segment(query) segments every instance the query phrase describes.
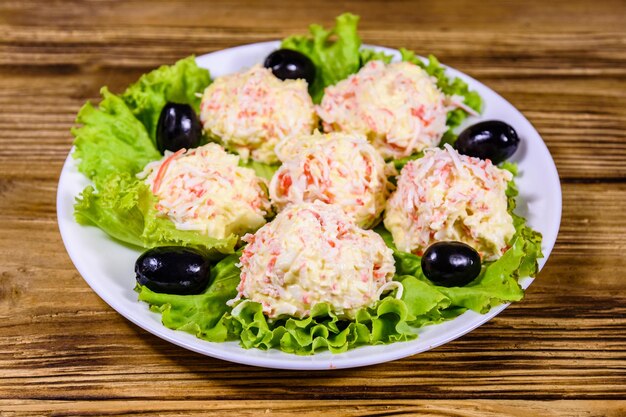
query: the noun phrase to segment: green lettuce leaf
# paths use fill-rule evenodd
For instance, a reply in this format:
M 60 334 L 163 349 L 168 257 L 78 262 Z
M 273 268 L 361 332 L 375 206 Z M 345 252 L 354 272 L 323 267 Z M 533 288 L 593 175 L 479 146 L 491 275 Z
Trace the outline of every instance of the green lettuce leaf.
M 463 287 L 437 287 L 437 289 L 449 298 L 452 306 L 466 308 L 481 313 L 486 313 L 493 307 L 502 303 L 521 300 L 525 294 L 518 282 L 520 267 L 525 256 L 525 246 L 524 239 L 518 237 L 512 247 L 500 258 L 487 266 L 478 278 L 471 283 Z
M 112 174 L 121 172 L 133 175 L 141 171 L 146 164 L 161 157 L 148 136 L 144 126 L 136 118 L 123 100 L 110 92 L 105 87 L 100 90 L 103 98 L 98 108 L 88 102 L 82 107 L 77 116 L 76 123 L 83 126 L 72 128 L 71 132 L 75 136 L 73 157 L 78 159 L 78 170 L 97 184 L 101 178 L 105 178 Z
M 541 249 L 542 235 L 529 227 L 524 218 L 514 213 L 516 206 L 516 198 L 518 194 L 517 186 L 513 180 L 510 180 L 506 192 L 507 198 L 508 210 L 512 217 L 516 233 L 512 240 L 513 243 L 516 239 L 521 239 L 524 243 L 524 256 L 520 264 L 517 274 L 519 277 L 534 276 L 538 273 L 538 259 L 544 257 Z M 504 162 L 500 167 L 509 170 L 513 175 L 517 175 L 518 169 L 516 164 L 508 162 Z M 514 244 L 510 242 L 510 247 Z
M 165 65 L 144 75 L 135 83 L 129 86 L 121 97 L 136 117 L 145 127 L 150 138 L 155 143 L 157 125 L 161 111 L 167 102 L 172 102 L 191 105 L 198 114 L 201 98 L 196 95 L 201 94 L 211 81 L 209 71 L 197 66 L 194 55 L 178 61 L 173 65 Z
M 143 247 L 143 241 L 141 237 L 144 229 L 144 213 L 140 207 L 147 206 L 151 200 L 147 187 L 127 174 L 113 174 L 108 177 L 108 181 L 100 181 L 99 192 L 92 186 L 87 186 L 80 195 L 76 198 L 74 215 L 76 220 L 79 224 L 96 226 L 112 237 L 126 243 L 136 246 Z
M 236 296 L 240 271 L 236 266 L 240 253 L 229 255 L 210 269 L 210 284 L 202 294 L 196 295 L 176 295 L 156 293 L 144 286 L 138 286 L 139 300 L 149 303 L 152 310 L 161 313 L 163 323 L 166 327 L 187 332 L 192 334 L 199 338 L 213 342 L 221 342 L 234 339 L 237 335 L 232 332 L 228 313 L 231 309 L 225 303 Z
M 401 171 L 404 166 L 410 161 L 415 160 L 420 158 L 424 155 L 423 151 L 420 151 L 406 157 L 393 160 L 394 168 L 395 166 L 396 170 Z
M 78 223 L 97 226 L 114 238 L 131 245 L 147 248 L 166 245 L 192 246 L 206 251 L 208 255 L 214 257 L 233 252 L 238 239 L 234 234 L 224 239 L 211 238 L 196 232 L 178 230 L 170 220 L 161 216 L 155 208 L 156 199 L 144 183 L 136 179 L 136 174 L 142 171 L 147 163 L 161 158 L 148 131 L 154 132 L 162 106 L 168 101 L 190 103 L 197 109 L 200 99 L 194 95 L 210 82 L 208 71 L 198 68 L 192 56 L 177 62 L 174 66 L 164 66 L 143 76 L 139 81 L 128 88 L 122 97 L 112 94 L 105 87 L 101 91 L 103 98 L 98 108 L 88 103 L 80 110 L 76 122 L 82 126 L 73 128 L 75 151 L 73 155 L 78 159 L 78 169 L 92 180 L 95 185 L 86 188 L 77 198 L 75 206 L 75 216 Z
M 507 161 L 505 161 L 498 165 L 499 169 L 503 169 L 509 171 L 514 177 L 518 175 L 518 171 L 519 171 L 517 164 L 513 162 Z M 513 181 L 509 182 L 509 188 L 511 185 L 515 188 L 515 183 Z
M 451 303 L 450 299 L 435 287 L 428 283 L 410 275 L 406 275 L 395 278 L 403 284 L 403 294 L 401 299 L 407 307 L 410 316 L 407 320 L 412 326 L 419 327 L 427 324 L 438 323 L 445 319 L 442 315 L 441 311 L 449 307 Z
M 289 353 L 304 355 L 327 349 L 336 354 L 363 345 L 385 344 L 417 338 L 416 332 L 406 323 L 409 316 L 405 303 L 392 297 L 388 297 L 378 302 L 374 307 L 360 309 L 353 320 L 340 319 L 326 303 L 317 304 L 312 308 L 310 316 L 302 319 L 290 318 L 270 322 L 265 316 L 259 303 L 245 301 L 232 311 L 232 319 L 240 335 L 240 340 L 243 347 L 264 349 L 277 348 Z
M 393 59 L 393 55 L 386 53 L 382 51 L 376 51 L 372 49 L 366 48 L 361 48 L 360 53 L 360 67 L 362 67 L 369 62 L 376 60 L 380 60 L 386 63 L 390 63 Z
M 247 161 L 240 160 L 239 165 L 243 167 L 250 168 L 254 170 L 257 176 L 265 179 L 270 181 L 276 171 L 279 169 L 280 165 L 278 164 L 268 164 L 256 161 L 251 159 Z
M 309 25 L 310 37 L 304 36 L 292 36 L 283 40 L 281 47 L 287 49 L 295 50 L 309 57 L 316 66 L 316 76 L 314 81 L 309 87 L 309 91 L 315 103 L 319 103 L 323 95 L 325 86 L 333 85 L 359 70 L 361 66 L 361 56 L 359 51 L 361 44 L 361 40 L 357 33 L 357 28 L 359 17 L 349 13 L 344 13 L 336 18 L 336 23 L 334 28 L 327 30 L 318 24 Z M 367 57 L 373 57 L 370 53 Z M 331 42 L 331 38 L 336 39 Z
M 232 253 L 238 241 L 236 236 L 232 235 L 224 239 L 215 239 L 193 231 L 178 230 L 172 221 L 160 215 L 155 206 L 157 199 L 150 191 L 147 185 L 126 173 L 112 174 L 99 182 L 97 191 L 93 186 L 89 186 L 77 197 L 74 209 L 77 222 L 84 225 L 95 225 L 114 238 L 131 245 L 147 248 L 168 245 L 189 246 L 204 250 L 208 256 L 217 257 L 221 254 Z
M 528 265 L 536 265 L 536 253 L 534 249 L 535 241 L 529 241 L 527 236 L 522 233 L 517 233 L 513 240 L 511 248 L 500 258 L 496 261 L 486 265 L 480 275 L 473 281 L 464 287 L 448 287 L 438 286 L 429 281 L 423 273 L 421 267 L 421 257 L 408 253 L 395 251 L 394 256 L 396 263 L 396 274 L 414 277 L 428 287 L 429 291 L 434 291 L 441 296 L 438 307 L 455 309 L 459 314 L 468 309 L 481 313 L 485 313 L 495 306 L 507 302 L 518 301 L 523 298 L 524 292 L 518 283 L 518 279 L 527 276 L 529 272 L 537 273 Z M 429 318 L 438 319 L 441 308 L 436 311 L 430 311 Z M 414 281 L 407 281 L 410 285 L 414 285 Z M 418 318 L 423 319 L 419 314 L 415 314 Z M 402 281 L 404 286 L 406 281 Z

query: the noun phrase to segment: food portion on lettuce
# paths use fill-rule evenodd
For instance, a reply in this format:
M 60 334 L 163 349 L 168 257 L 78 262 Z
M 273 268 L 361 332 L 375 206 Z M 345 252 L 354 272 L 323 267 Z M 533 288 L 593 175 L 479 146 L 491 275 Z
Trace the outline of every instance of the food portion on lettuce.
M 196 248 L 211 261 L 209 285 L 193 295 L 164 294 L 137 284 L 140 299 L 161 315 L 164 325 L 216 343 L 237 339 L 243 348 L 277 349 L 296 354 L 312 354 L 324 349 L 336 353 L 364 345 L 383 344 L 416 339 L 420 327 L 449 320 L 468 310 L 484 313 L 498 304 L 520 300 L 524 294 L 518 279 L 537 274 L 537 260 L 541 255 L 541 235 L 528 227 L 523 219 L 513 213 L 517 191 L 510 174 L 480 161 L 472 165 L 450 148 L 439 152 L 451 154 L 445 164 L 433 161 L 414 182 L 429 189 L 408 191 L 398 206 L 425 204 L 430 198 L 443 208 L 447 201 L 465 214 L 465 220 L 448 223 L 438 210 L 408 214 L 412 221 L 440 225 L 440 231 L 421 236 L 421 229 L 388 221 L 371 231 L 360 229 L 341 208 L 312 200 L 354 199 L 354 204 L 372 212 L 362 225 L 373 226 L 381 213 L 354 196 L 359 192 L 347 169 L 356 169 L 369 188 L 376 170 L 355 158 L 339 167 L 335 160 L 342 153 L 325 142 L 314 156 L 301 151 L 315 146 L 295 141 L 290 152 L 303 157 L 292 171 L 280 166 L 273 150 L 278 139 L 289 136 L 283 124 L 267 124 L 270 117 L 295 119 L 293 96 L 271 95 L 266 83 L 299 87 L 297 96 L 307 98 L 303 119 L 308 135 L 317 125 L 312 103 L 322 103 L 317 108 L 326 131 L 363 135 L 389 160 L 388 172 L 422 156 L 423 161 L 409 164 L 410 169 L 429 163 L 431 151 L 425 149 L 455 141 L 454 130 L 467 116 L 481 111 L 483 100 L 460 79 L 449 77 L 433 55 L 426 62 L 410 51 L 401 49 L 401 62 L 391 63 L 392 55 L 363 47 L 357 32 L 358 17 L 348 13 L 338 17 L 332 30 L 311 24 L 310 35 L 285 38 L 281 47 L 304 54 L 315 64 L 315 78 L 306 91 L 306 82 L 273 78 L 271 70 L 258 67 L 215 82 L 201 103 L 200 95 L 212 83 L 208 71 L 197 67 L 193 56 L 146 74 L 119 96 L 102 89 L 103 100 L 97 108 L 88 103 L 80 110 L 73 133 L 79 170 L 94 182 L 76 198 L 75 217 L 80 224 L 95 225 L 120 242 L 144 248 L 179 246 Z M 166 103 L 185 103 L 201 114 L 208 140 L 218 140 L 244 157 L 242 161 L 213 143 L 190 151 L 182 150 L 162 156 L 156 147 L 158 118 Z M 429 274 L 428 267 L 417 254 L 432 242 L 450 239 L 465 240 L 482 252 L 482 266 L 461 287 L 442 283 Z M 303 192 L 278 207 L 284 211 L 254 234 L 242 238 L 248 244 L 235 254 L 242 233 L 259 229 L 271 214 L 265 184 L 271 180 L 275 187 L 299 188 Z M 509 223 L 493 227 L 499 235 L 495 246 L 479 232 L 493 225 L 490 216 L 477 216 L 478 212 L 494 210 L 493 200 L 467 190 L 497 182 L 497 214 L 505 213 Z M 416 249 L 398 239 L 398 230 L 423 238 Z M 455 171 L 474 187 L 455 187 Z M 200 218 L 216 219 L 226 211 L 230 220 L 215 225 Z M 349 189 L 344 193 L 331 187 L 330 178 Z M 516 175 L 515 166 L 505 162 L 500 167 Z M 394 187 L 383 174 L 385 194 Z M 229 78 L 242 81 L 235 86 L 223 85 Z M 316 189 L 321 195 L 304 204 Z M 231 135 L 238 127 L 247 137 Z M 202 185 L 208 174 L 214 186 Z M 313 161 L 318 154 L 323 156 L 323 164 Z M 269 140 L 261 131 L 276 135 Z M 397 193 L 404 187 L 401 176 Z
M 372 307 L 359 309 L 352 320 L 339 317 L 327 303 L 317 303 L 306 318 L 285 317 L 270 321 L 264 313 L 261 303 L 246 301 L 234 309 L 226 306 L 226 301 L 236 294 L 239 281 L 238 253 L 224 259 L 214 266 L 211 273 L 211 283 L 203 294 L 186 296 L 155 293 L 144 286 L 138 286 L 139 299 L 149 304 L 152 310 L 162 314 L 162 322 L 168 328 L 187 332 L 207 341 L 218 342 L 238 340 L 243 348 L 279 349 L 285 352 L 303 355 L 313 354 L 323 350 L 339 353 L 359 346 L 391 343 L 410 340 L 417 337 L 415 330 L 406 323 L 409 316 L 405 303 L 393 297 L 386 297 Z
M 273 150 L 278 141 L 309 134 L 317 127 L 317 117 L 311 98 L 307 92 L 307 83 L 301 79 L 294 79 L 281 80 L 274 76 L 271 70 L 257 64 L 250 69 L 217 78 L 205 91 L 202 98 L 200 116 L 204 130 L 210 138 L 220 143 L 227 149 L 240 155 L 243 161 L 252 160 L 268 164 L 274 164 L 278 162 Z
M 301 137 L 294 140 L 282 141 L 278 144 L 276 154 L 283 160 L 283 164 L 269 183 L 270 199 L 278 211 L 291 204 L 320 201 L 339 206 L 363 228 L 368 229 L 378 223 L 392 186 L 387 177 L 394 174 L 381 156 L 362 136 L 339 133 L 317 134 Z
M 213 267 L 212 282 L 203 294 L 188 296 L 157 294 L 142 286 L 138 288 L 139 299 L 150 304 L 152 310 L 163 313 L 163 324 L 169 328 L 189 332 L 202 339 L 215 342 L 237 339 L 243 348 L 279 349 L 285 352 L 303 355 L 313 354 L 323 350 L 339 353 L 359 346 L 391 343 L 416 339 L 420 327 L 452 319 L 468 310 L 483 313 L 502 303 L 521 300 L 524 293 L 518 282 L 519 278 L 535 274 L 537 270 L 537 258 L 541 256 L 541 236 L 520 222 L 510 248 L 498 261 L 485 264 L 479 277 L 465 287 L 446 287 L 434 285 L 422 272 L 420 256 L 394 250 L 396 270 L 394 281 L 402 285 L 401 296 L 397 289 L 370 307 L 364 307 L 356 311 L 351 319 L 337 313 L 329 303 L 316 303 L 305 318 L 285 316 L 274 319 L 268 318 L 261 303 L 248 300 L 242 302 L 232 309 L 224 302 L 234 297 L 240 284 L 239 254 L 229 256 Z M 380 235 L 388 242 L 385 232 L 383 228 Z
M 179 230 L 171 220 L 161 215 L 156 208 L 158 201 L 147 185 L 127 173 L 113 174 L 98 181 L 97 189 L 90 185 L 77 197 L 75 207 L 75 218 L 79 224 L 96 226 L 114 238 L 122 242 L 139 247 L 148 248 L 159 246 L 172 245 L 195 247 L 204 251 L 213 257 L 233 252 L 239 238 L 233 234 L 220 239 L 213 238 L 195 231 Z
M 407 104 L 399 110 L 406 115 L 397 120 L 396 113 L 399 100 L 393 90 L 402 96 L 406 95 L 410 98 L 433 96 L 428 88 L 416 94 L 405 94 L 404 88 L 392 88 L 376 74 L 366 79 L 382 87 L 367 90 L 383 92 L 382 97 L 389 96 L 392 103 L 380 106 L 380 95 L 376 95 L 373 106 L 368 104 L 367 92 L 363 99 L 357 93 L 359 89 L 343 80 L 369 66 L 384 67 L 393 60 L 393 56 L 382 51 L 363 47 L 357 29 L 359 17 L 348 13 L 337 16 L 334 28 L 326 29 L 316 24 L 309 26 L 310 36 L 291 36 L 282 41 L 281 47 L 297 51 L 311 59 L 316 67 L 315 81 L 308 87 L 314 103 L 322 103 L 320 113 L 327 131 L 339 130 L 352 132 L 356 129 L 372 136 L 370 140 L 386 145 L 379 147 L 386 158 L 393 157 L 398 168 L 402 167 L 406 162 L 419 156 L 419 152 L 428 145 L 435 146 L 440 143 L 453 143 L 456 138 L 454 131 L 468 115 L 477 115 L 482 109 L 482 98 L 461 79 L 447 76 L 444 67 L 431 54 L 426 62 L 407 49 L 401 48 L 401 61 L 417 65 L 429 75 L 445 99 L 440 111 L 436 111 L 421 101 L 415 106 Z M 350 118 L 340 117 L 344 113 L 350 113 Z M 326 93 L 334 97 L 327 99 L 324 105 Z M 428 139 L 420 139 L 421 135 Z
M 493 260 L 499 258 L 508 248 L 508 243 L 515 231 L 512 218 L 507 209 L 507 185 L 513 176 L 508 170 L 499 169 L 489 161 L 461 155 L 447 143 L 444 149 L 435 148 L 426 150 L 423 157 L 406 164 L 398 177 L 397 188 L 387 202 L 384 220 L 385 228 L 391 232 L 395 246 L 406 252 L 422 254 L 431 244 L 440 241 L 454 241 L 463 242 L 476 249 L 484 260 Z
M 208 230 L 198 230 L 173 222 L 159 210 L 160 199 L 155 196 L 154 182 L 168 181 L 167 168 L 159 169 L 150 187 L 136 177 L 150 164 L 163 158 L 155 145 L 155 129 L 162 108 L 170 101 L 189 104 L 198 110 L 200 101 L 196 94 L 202 92 L 210 82 L 209 72 L 197 66 L 192 56 L 169 66 L 163 66 L 143 76 L 120 96 L 111 93 L 106 88 L 102 89 L 103 98 L 98 107 L 88 103 L 81 109 L 76 120 L 79 126 L 71 130 L 75 137 L 73 157 L 77 159 L 79 171 L 83 173 L 93 182 L 76 198 L 75 217 L 79 223 L 97 226 L 111 236 L 127 244 L 147 248 L 166 245 L 175 245 L 197 247 L 213 257 L 233 252 L 238 240 L 237 232 L 241 233 L 258 228 L 262 223 L 255 217 L 251 230 L 246 226 L 241 231 L 241 224 L 251 220 L 250 216 L 239 216 L 236 220 L 237 227 L 224 229 L 218 234 Z M 265 185 L 255 176 L 244 168 L 238 168 L 236 159 L 231 166 L 233 172 L 243 170 L 256 184 L 260 194 L 266 195 Z M 184 188 L 186 192 L 202 192 L 204 178 L 196 178 L 193 189 Z M 270 210 L 267 197 L 259 200 L 256 208 L 266 213 Z M 230 180 L 218 172 L 222 182 Z M 236 193 L 239 187 L 229 189 Z
M 375 230 L 393 253 L 396 271 L 393 280 L 402 286 L 373 305 L 358 309 L 351 318 L 337 313 L 330 303 L 321 302 L 312 306 L 307 316 L 300 318 L 284 315 L 274 318 L 269 318 L 262 303 L 249 300 L 242 301 L 233 309 L 217 302 L 216 292 L 227 292 L 232 299 L 241 285 L 240 268 L 243 263 L 238 254 L 225 259 L 214 267 L 214 274 L 228 269 L 230 279 L 227 288 L 223 286 L 224 281 L 216 279 L 203 294 L 186 297 L 154 293 L 144 287 L 139 287 L 140 299 L 150 304 L 153 310 L 163 312 L 163 324 L 170 328 L 190 332 L 203 339 L 211 341 L 238 340 L 243 348 L 276 349 L 295 354 L 307 355 L 326 350 L 337 353 L 365 345 L 385 344 L 416 339 L 419 328 L 452 319 L 468 310 L 483 314 L 499 304 L 522 300 L 524 292 L 519 283 L 520 278 L 535 276 L 538 271 L 537 259 L 543 256 L 541 252 L 541 235 L 526 225 L 524 219 L 514 214 L 517 191 L 514 181 L 510 180 L 506 189 L 507 209 L 514 220 L 515 232 L 508 242 L 509 249 L 496 261 L 484 262 L 480 275 L 467 285 L 460 287 L 449 287 L 433 284 L 422 271 L 422 258 L 414 254 L 397 250 L 390 233 L 380 224 Z M 516 175 L 518 167 L 506 162 L 501 167 Z M 207 306 L 214 306 L 205 319 L 202 313 Z M 303 233 L 294 233 L 294 238 L 298 238 Z M 276 253 L 268 246 L 267 253 Z M 223 294 L 219 300 L 223 300 L 227 297 Z
M 255 175 L 254 170 L 239 166 L 239 157 L 228 153 L 216 143 L 210 143 L 203 146 L 187 150 L 182 149 L 174 153 L 167 152 L 162 159 L 148 164 L 137 177 L 144 180 L 158 200 L 155 208 L 174 223 L 177 229 L 196 232 L 219 239 L 223 239 L 234 234 L 240 236 L 246 233 L 255 231 L 266 222 L 265 218 L 271 215 L 272 211 L 265 181 Z
M 433 284 L 422 271 L 422 259 L 417 255 L 397 250 L 390 233 L 381 225 L 374 229 L 393 252 L 396 270 L 393 280 L 402 286 L 372 305 L 360 308 L 349 317 L 337 313 L 335 308 L 328 302 L 321 302 L 313 305 L 306 316 L 301 318 L 285 315 L 270 319 L 262 302 L 243 300 L 231 310 L 223 300 L 231 300 L 239 291 L 242 262 L 239 253 L 223 260 L 212 269 L 212 282 L 203 294 L 188 296 L 157 294 L 144 287 L 138 287 L 140 300 L 149 303 L 153 311 L 162 312 L 164 325 L 172 329 L 186 331 L 202 339 L 215 342 L 237 340 L 243 348 L 278 349 L 292 354 L 309 355 L 325 350 L 338 353 L 361 346 L 393 343 L 415 339 L 421 327 L 452 319 L 469 310 L 482 314 L 503 303 L 522 300 L 524 292 L 519 283 L 520 278 L 535 276 L 538 271 L 537 259 L 543 256 L 541 252 L 541 235 L 528 227 L 523 219 L 513 213 L 517 191 L 513 179 L 506 190 L 508 210 L 514 219 L 515 233 L 508 243 L 510 247 L 497 261 L 485 262 L 479 276 L 467 285 L 460 287 L 449 287 Z M 518 172 L 514 164 L 507 163 L 502 167 L 514 173 Z M 294 238 L 298 238 L 303 233 L 294 233 Z M 268 246 L 267 253 L 276 253 Z M 274 267 L 283 263 L 276 261 Z
M 397 284 L 391 282 L 395 271 L 393 264 L 392 252 L 379 235 L 372 231 L 361 229 L 352 217 L 345 213 L 340 206 L 317 201 L 313 203 L 301 203 L 291 205 L 277 215 L 275 219 L 253 234 L 244 236 L 243 240 L 248 243 L 243 250 L 240 262 L 242 271 L 237 298 L 231 301 L 232 306 L 244 299 L 260 303 L 264 314 L 271 319 L 287 316 L 301 318 L 308 316 L 315 304 L 328 303 L 337 315 L 352 317 L 359 308 L 372 306 L 384 294 L 396 288 Z
M 456 108 L 448 112 L 446 123 L 449 129 L 444 136 L 444 142 L 453 143 L 456 136 L 452 131 L 457 127 L 470 115 L 476 115 L 482 111 L 483 103 L 482 99 L 479 94 L 475 91 L 470 90 L 468 84 L 459 78 L 446 75 L 446 71 L 434 55 L 429 55 L 426 63 L 412 51 L 401 47 L 400 52 L 402 61 L 409 62 L 419 66 L 425 70 L 429 75 L 435 78 L 438 87 L 449 99 L 449 103 Z
M 381 61 L 371 61 L 356 73 L 334 85 L 327 87 L 318 110 L 325 131 L 364 135 L 385 159 L 403 158 L 431 147 L 437 146 L 446 130 L 446 116 L 449 109 L 446 103 L 446 97 L 438 88 L 432 77 L 419 67 L 408 62 L 398 62 L 387 64 Z

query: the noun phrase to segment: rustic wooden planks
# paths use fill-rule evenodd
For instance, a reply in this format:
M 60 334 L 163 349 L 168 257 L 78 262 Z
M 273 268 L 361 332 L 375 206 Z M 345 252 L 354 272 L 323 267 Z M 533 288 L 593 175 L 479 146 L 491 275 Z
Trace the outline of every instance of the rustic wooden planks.
M 268 2 L 238 1 L 193 2 L 97 1 L 48 2 L 32 0 L 0 3 L 0 416 L 87 415 L 310 415 L 380 416 L 384 415 L 535 416 L 626 416 L 626 257 L 626 216 L 626 8 L 621 1 L 489 2 L 292 2 L 284 8 Z M 303 31 L 310 22 L 330 23 L 334 16 L 347 9 L 362 15 L 362 37 L 366 42 L 435 53 L 440 60 L 475 77 L 502 94 L 527 116 L 544 138 L 556 162 L 563 185 L 563 220 L 555 251 L 523 302 L 513 305 L 495 319 L 453 343 L 407 359 L 361 369 L 306 373 L 268 370 L 232 364 L 195 354 L 160 340 L 129 323 L 96 296 L 78 274 L 66 254 L 56 226 L 55 195 L 58 176 L 72 141 L 69 131 L 79 107 L 87 100 L 96 100 L 102 84 L 118 92 L 145 71 L 193 53 L 200 54 L 239 44 L 268 40 Z

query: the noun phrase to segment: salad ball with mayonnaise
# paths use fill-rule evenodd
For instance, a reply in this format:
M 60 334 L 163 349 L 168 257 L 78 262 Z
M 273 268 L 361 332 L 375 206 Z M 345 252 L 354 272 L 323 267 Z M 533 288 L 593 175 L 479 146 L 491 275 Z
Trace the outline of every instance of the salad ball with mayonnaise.
M 323 123 L 325 131 L 338 131 L 365 135 L 385 159 L 405 157 L 429 147 L 437 146 L 446 130 L 446 117 L 449 109 L 445 103 L 446 97 L 437 87 L 435 79 L 427 74 L 423 69 L 409 62 L 401 62 L 386 64 L 381 61 L 370 61 L 359 72 L 336 84 L 327 88 L 321 103 L 318 107 L 318 113 Z
M 290 205 L 277 215 L 275 219 L 258 230 L 254 235 L 248 234 L 242 239 L 249 244 L 244 248 L 240 261 L 241 274 L 237 297 L 228 303 L 232 306 L 242 299 L 260 303 L 264 313 L 271 318 L 290 316 L 301 318 L 309 315 L 312 307 L 318 303 L 327 302 L 338 315 L 352 317 L 358 309 L 374 305 L 384 291 L 402 287 L 399 282 L 392 281 L 395 270 L 392 252 L 377 233 L 359 228 L 354 221 L 337 206 L 319 202 Z
M 161 160 L 149 163 L 138 177 L 143 179 L 158 200 L 156 207 L 161 214 L 170 218 L 178 230 L 194 230 L 211 237 L 221 239 L 233 234 L 241 235 L 256 230 L 266 223 L 265 217 L 271 212 L 271 207 L 267 194 L 264 180 L 256 176 L 254 170 L 239 166 L 239 157 L 228 153 L 218 144 L 211 143 L 189 150 L 182 149 L 174 153 L 167 151 Z
M 251 159 L 266 163 L 278 162 L 273 149 L 279 140 L 310 134 L 317 125 L 317 118 L 312 100 L 309 94 L 306 80 L 281 80 L 274 76 L 270 69 L 256 65 L 246 71 L 217 78 L 204 92 L 200 107 L 200 120 L 207 135 L 222 144 L 227 149 L 238 154 L 245 160 Z
M 507 210 L 507 200 L 506 191 L 508 183 L 512 178 L 512 173 L 498 168 L 489 161 L 458 154 L 450 145 L 445 145 L 445 149 L 426 149 L 424 157 L 411 161 L 404 166 L 398 179 L 397 188 L 388 201 L 384 217 L 384 225 L 391 232 L 396 247 L 402 251 L 415 253 L 421 256 L 423 252 L 430 244 L 440 241 L 458 241 L 468 244 L 478 251 L 484 260 L 494 260 L 500 257 L 508 248 L 507 244 L 515 232 L 512 217 Z
M 338 205 L 362 227 L 367 228 L 374 226 L 382 213 L 391 187 L 387 177 L 395 173 L 395 169 L 387 165 L 378 152 L 363 137 L 356 134 L 332 133 L 323 135 L 316 132 L 316 134 L 279 142 L 276 148 L 276 153 L 283 163 L 271 180 L 269 190 L 272 203 L 279 210 L 290 204 L 319 201 Z

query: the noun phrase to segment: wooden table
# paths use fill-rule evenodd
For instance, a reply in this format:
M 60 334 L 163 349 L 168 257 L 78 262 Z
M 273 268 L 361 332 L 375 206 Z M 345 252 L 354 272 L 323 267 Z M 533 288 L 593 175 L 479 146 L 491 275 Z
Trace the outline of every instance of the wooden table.
M 0 415 L 158 415 L 306 415 L 387 416 L 396 414 L 474 416 L 626 416 L 626 96 L 626 4 L 622 1 L 518 1 L 384 2 L 332 1 L 288 2 L 280 9 L 276 2 L 234 1 L 197 2 L 109 1 L 47 1 L 26 0 L 0 2 L 0 358 Z M 279 371 L 236 365 L 186 351 L 141 330 L 106 305 L 84 282 L 66 254 L 56 224 L 55 196 L 59 172 L 73 141 L 69 131 L 79 107 L 88 99 L 96 100 L 102 84 L 117 92 L 152 68 L 186 56 L 304 32 L 309 22 L 328 24 L 344 10 L 362 15 L 361 34 L 365 42 L 437 54 L 441 61 L 473 76 L 503 95 L 526 115 L 543 136 L 557 164 L 563 186 L 563 222 L 554 252 L 524 301 L 514 305 L 487 324 L 452 343 L 406 359 L 365 368 L 328 372 Z

